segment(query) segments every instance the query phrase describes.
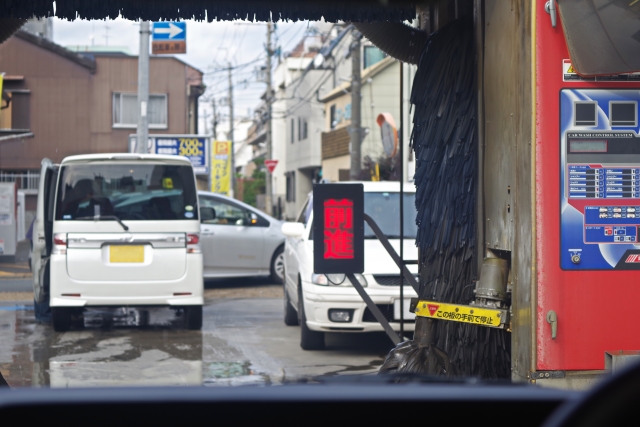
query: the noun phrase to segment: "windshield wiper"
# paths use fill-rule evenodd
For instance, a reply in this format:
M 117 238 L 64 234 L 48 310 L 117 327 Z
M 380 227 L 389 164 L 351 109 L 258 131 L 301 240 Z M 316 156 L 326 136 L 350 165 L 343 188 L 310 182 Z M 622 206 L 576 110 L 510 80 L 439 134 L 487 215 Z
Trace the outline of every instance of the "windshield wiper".
M 114 220 L 118 222 L 123 228 L 125 231 L 129 231 L 129 227 L 123 223 L 123 221 L 118 217 L 114 215 L 102 215 L 100 216 L 87 216 L 83 217 L 75 218 L 75 220 Z

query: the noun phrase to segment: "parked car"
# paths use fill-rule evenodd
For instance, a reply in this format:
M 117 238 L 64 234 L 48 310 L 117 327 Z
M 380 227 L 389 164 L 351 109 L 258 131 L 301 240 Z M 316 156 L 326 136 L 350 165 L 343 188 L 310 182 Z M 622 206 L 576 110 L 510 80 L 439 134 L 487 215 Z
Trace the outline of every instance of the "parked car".
M 291 222 L 283 224 L 283 233 L 287 236 L 284 255 L 285 278 L 284 295 L 284 323 L 291 326 L 300 324 L 301 329 L 301 347 L 306 350 L 320 349 L 324 348 L 324 332 L 370 332 L 383 330 L 347 278 L 313 274 L 313 195 L 310 194 L 295 223 Z M 369 226 L 365 224 L 365 272 L 356 276 L 374 302 L 396 330 L 400 330 L 400 282 L 399 269 Z M 400 243 L 399 198 L 400 184 L 396 182 L 364 182 L 364 211 L 374 219 L 388 238 L 395 250 L 399 252 Z M 404 208 L 404 260 L 416 260 L 418 255 L 415 240 L 417 232 L 415 202 L 415 186 L 405 183 Z M 412 287 L 404 281 L 404 329 L 412 332 L 414 328 L 414 314 L 409 312 L 409 298 L 417 296 Z M 409 265 L 411 273 L 417 274 L 417 265 Z
M 282 222 L 245 203 L 219 194 L 200 191 L 199 196 L 200 207 L 213 209 L 213 217 L 202 217 L 200 240 L 202 246 L 205 278 L 218 278 L 264 276 L 269 276 L 272 281 L 279 284 L 283 283 L 284 273 L 284 265 L 283 254 L 285 237 L 281 231 Z
M 200 230 L 198 203 L 193 167 L 187 159 L 174 156 L 117 154 L 67 156 L 59 166 L 46 159 L 42 161 L 33 244 L 34 297 L 38 313 L 50 304 L 53 327 L 58 331 L 68 330 L 73 316 L 80 314 L 85 307 L 116 306 L 169 306 L 183 311 L 188 329 L 200 329 L 202 325 L 203 288 L 202 255 L 198 239 Z

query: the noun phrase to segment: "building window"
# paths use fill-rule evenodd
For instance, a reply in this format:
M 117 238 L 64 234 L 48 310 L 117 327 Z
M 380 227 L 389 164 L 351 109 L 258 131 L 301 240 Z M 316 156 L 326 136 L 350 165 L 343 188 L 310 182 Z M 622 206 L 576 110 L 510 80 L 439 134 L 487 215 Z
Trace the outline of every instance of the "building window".
M 337 125 L 336 109 L 336 105 L 335 104 L 330 106 L 330 129 L 335 129 Z
M 379 62 L 384 59 L 387 55 L 376 46 L 364 46 L 364 55 L 363 68 L 365 69 Z
M 291 121 L 290 138 L 290 142 L 293 143 L 295 142 L 295 119 L 292 118 Z
M 289 171 L 291 172 L 286 172 L 285 177 L 286 175 L 286 201 L 289 202 L 295 202 L 296 199 L 295 194 L 296 190 L 295 181 L 295 171 Z
M 30 90 L 15 90 L 13 91 L 5 91 L 5 96 L 0 104 L 0 129 L 24 130 L 28 130 L 31 128 L 30 123 Z
M 305 140 L 307 137 L 307 122 L 305 118 L 300 118 L 299 116 L 298 121 L 298 140 Z
M 138 123 L 138 111 L 137 94 L 127 93 L 113 93 L 113 127 L 136 128 Z M 149 96 L 149 100 L 147 108 L 147 112 L 149 128 L 156 129 L 166 129 L 168 126 L 168 106 L 166 94 L 154 94 Z

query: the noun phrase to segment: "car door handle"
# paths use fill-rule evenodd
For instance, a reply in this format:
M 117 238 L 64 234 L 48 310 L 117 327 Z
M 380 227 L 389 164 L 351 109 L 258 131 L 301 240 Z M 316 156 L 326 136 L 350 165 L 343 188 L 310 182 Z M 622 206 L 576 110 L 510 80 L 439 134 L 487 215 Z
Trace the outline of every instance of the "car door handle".
M 204 232 L 200 234 L 203 236 L 208 236 L 213 235 L 216 233 L 212 232 Z

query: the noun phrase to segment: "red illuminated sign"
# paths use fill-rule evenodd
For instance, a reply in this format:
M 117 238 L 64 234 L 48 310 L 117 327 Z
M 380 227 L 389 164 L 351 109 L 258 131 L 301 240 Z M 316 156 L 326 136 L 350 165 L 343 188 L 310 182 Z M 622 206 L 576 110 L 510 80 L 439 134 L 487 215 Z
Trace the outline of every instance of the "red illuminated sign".
M 364 272 L 364 193 L 362 184 L 341 183 L 337 184 L 323 183 L 314 185 L 313 192 L 313 235 L 318 237 L 313 239 L 314 274 L 337 274 L 360 273 Z
M 353 200 L 345 199 L 326 199 L 323 204 L 324 214 L 324 259 L 353 259 L 354 255 Z

